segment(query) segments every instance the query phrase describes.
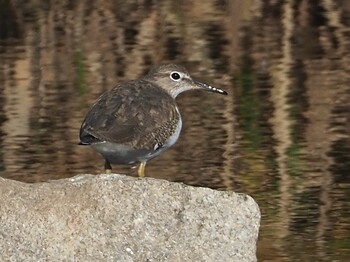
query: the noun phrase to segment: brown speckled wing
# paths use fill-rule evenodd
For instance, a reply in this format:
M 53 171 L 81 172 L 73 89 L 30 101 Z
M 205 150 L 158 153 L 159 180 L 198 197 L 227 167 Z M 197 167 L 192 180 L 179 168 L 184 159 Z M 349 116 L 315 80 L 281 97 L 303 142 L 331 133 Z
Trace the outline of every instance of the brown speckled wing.
M 164 144 L 168 137 L 172 135 L 176 128 L 179 117 L 175 102 L 168 93 L 159 87 L 144 80 L 127 82 L 103 93 L 88 113 L 81 127 L 80 134 L 80 139 L 83 144 L 91 144 L 104 141 L 127 145 L 131 146 L 136 149 L 154 149 L 155 145 L 160 146 Z

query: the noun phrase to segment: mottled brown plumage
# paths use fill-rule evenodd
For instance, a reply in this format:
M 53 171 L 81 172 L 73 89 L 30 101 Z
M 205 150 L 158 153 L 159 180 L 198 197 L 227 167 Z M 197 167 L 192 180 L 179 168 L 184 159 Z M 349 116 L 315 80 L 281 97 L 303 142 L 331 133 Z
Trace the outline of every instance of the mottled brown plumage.
M 205 84 L 193 81 L 186 70 L 180 66 L 171 64 L 159 66 L 152 68 L 148 74 L 139 80 L 129 81 L 119 85 L 110 90 L 103 93 L 90 110 L 82 124 L 80 131 L 80 144 L 86 145 L 90 145 L 97 151 L 103 155 L 106 161 L 105 165 L 106 169 L 111 169 L 111 164 L 131 164 L 135 162 L 140 162 L 139 175 L 143 176 L 144 168 L 147 161 L 156 156 L 174 144 L 178 138 L 181 128 L 182 123 L 180 114 L 175 101 L 175 97 L 180 93 L 187 90 L 196 89 L 203 89 L 223 94 L 227 93 L 220 89 L 214 88 Z
M 129 145 L 135 149 L 153 149 L 155 144 L 159 143 L 163 144 L 167 138 L 173 133 L 176 127 L 179 116 L 176 110 L 176 102 L 161 88 L 152 84 L 147 81 L 141 80 L 139 81 L 130 81 L 123 85 L 119 85 L 103 94 L 94 105 L 84 121 L 81 131 L 81 141 L 84 142 L 92 136 L 96 142 L 108 141 L 114 143 Z M 161 95 L 162 99 L 158 99 Z

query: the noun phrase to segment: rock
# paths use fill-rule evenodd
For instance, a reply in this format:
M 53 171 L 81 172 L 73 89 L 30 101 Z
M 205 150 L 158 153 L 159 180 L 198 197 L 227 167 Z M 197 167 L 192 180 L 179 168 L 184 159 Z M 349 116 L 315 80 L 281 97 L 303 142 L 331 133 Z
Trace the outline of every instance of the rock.
M 28 184 L 0 178 L 0 261 L 222 261 L 256 261 L 256 247 L 260 218 L 259 207 L 252 198 L 246 195 L 193 187 L 167 181 L 148 178 L 141 179 L 117 175 L 101 175 L 97 176 L 86 175 L 47 183 Z

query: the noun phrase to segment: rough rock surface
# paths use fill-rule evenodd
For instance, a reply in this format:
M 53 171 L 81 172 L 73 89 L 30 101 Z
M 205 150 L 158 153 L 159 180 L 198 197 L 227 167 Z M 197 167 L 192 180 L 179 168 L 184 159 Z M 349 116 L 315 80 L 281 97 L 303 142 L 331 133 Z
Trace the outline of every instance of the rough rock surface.
M 246 195 L 188 186 L 182 184 L 147 178 L 141 179 L 117 175 L 101 175 L 97 176 L 86 175 L 47 183 L 27 184 L 0 178 L 0 261 L 222 261 L 256 261 L 256 244 L 260 220 L 260 214 L 258 206 L 252 198 Z

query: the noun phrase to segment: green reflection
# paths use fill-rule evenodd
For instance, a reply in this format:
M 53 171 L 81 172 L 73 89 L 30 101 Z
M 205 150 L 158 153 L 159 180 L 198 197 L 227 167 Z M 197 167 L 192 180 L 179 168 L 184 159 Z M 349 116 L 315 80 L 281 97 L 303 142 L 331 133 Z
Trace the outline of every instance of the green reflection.
M 85 67 L 83 54 L 79 51 L 74 54 L 74 63 L 76 70 L 76 87 L 80 95 L 83 95 L 86 91 L 87 87 L 86 89 L 85 79 L 86 67 Z
M 259 127 L 259 120 L 261 113 L 261 99 L 257 96 L 257 92 L 255 92 L 255 88 L 256 78 L 252 69 L 252 61 L 246 56 L 243 60 L 243 65 L 240 73 L 237 77 L 237 93 L 238 111 L 240 126 L 243 131 L 242 135 L 245 143 L 245 149 L 249 150 L 254 151 L 261 147 L 262 141 L 263 139 L 261 131 Z

